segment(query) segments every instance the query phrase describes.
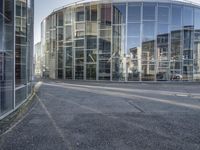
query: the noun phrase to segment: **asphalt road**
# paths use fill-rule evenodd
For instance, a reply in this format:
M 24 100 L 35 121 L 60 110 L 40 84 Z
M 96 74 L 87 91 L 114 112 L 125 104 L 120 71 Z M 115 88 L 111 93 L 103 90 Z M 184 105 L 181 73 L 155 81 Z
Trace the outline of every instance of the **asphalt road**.
M 114 83 L 76 82 L 70 81 L 64 83 L 59 81 L 44 81 L 38 90 L 34 99 L 36 103 L 13 127 L 4 134 L 0 136 L 0 149 L 3 150 L 200 150 L 200 84 L 164 84 Z

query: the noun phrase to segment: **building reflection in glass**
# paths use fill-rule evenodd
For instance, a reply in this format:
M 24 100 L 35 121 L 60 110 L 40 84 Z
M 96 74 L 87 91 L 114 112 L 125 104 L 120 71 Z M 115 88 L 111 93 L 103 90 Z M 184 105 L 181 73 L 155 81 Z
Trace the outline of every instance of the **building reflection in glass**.
M 44 32 L 42 36 L 45 37 L 43 44 L 45 48 L 45 58 L 46 74 L 51 78 L 82 80 L 96 80 L 127 81 L 162 81 L 175 80 L 177 76 L 182 80 L 200 80 L 199 65 L 199 45 L 200 23 L 198 18 L 200 15 L 200 8 L 191 6 L 174 2 L 169 3 L 153 2 L 125 2 L 101 3 L 91 2 L 89 3 L 83 3 L 66 7 L 56 11 L 46 18 L 42 24 Z
M 34 1 L 30 0 L 1 0 L 0 3 L 0 119 L 5 116 L 10 112 L 16 109 L 21 104 L 31 95 L 32 91 L 32 83 L 31 85 L 32 77 L 32 64 L 33 42 L 33 15 Z

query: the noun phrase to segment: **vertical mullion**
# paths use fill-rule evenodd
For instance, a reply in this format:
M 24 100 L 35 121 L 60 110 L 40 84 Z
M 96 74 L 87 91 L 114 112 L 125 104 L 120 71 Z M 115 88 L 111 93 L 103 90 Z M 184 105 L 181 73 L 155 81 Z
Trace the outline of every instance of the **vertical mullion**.
M 14 23 L 13 27 L 14 33 L 13 32 L 14 36 L 13 34 L 14 38 L 13 47 L 14 47 L 13 52 L 13 109 L 15 109 L 16 105 L 16 92 L 15 94 L 16 88 L 15 90 L 16 86 L 16 82 L 15 79 L 16 81 L 15 75 L 16 77 L 16 0 L 14 0 L 14 4 L 13 9 L 14 13 L 13 17 Z

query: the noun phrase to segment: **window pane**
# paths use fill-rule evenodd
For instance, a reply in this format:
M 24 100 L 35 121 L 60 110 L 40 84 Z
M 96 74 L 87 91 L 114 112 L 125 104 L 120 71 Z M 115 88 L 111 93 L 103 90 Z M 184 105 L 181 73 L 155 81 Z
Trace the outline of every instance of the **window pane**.
M 101 24 L 107 25 L 111 25 L 111 17 L 112 19 L 111 14 L 111 4 L 102 4 L 101 9 Z
M 167 23 L 169 22 L 169 8 L 167 7 L 158 7 L 158 22 Z
M 97 23 L 95 22 L 87 22 L 86 27 L 86 35 L 88 35 L 93 36 L 91 35 L 96 36 L 97 36 Z
M 97 21 L 97 5 L 92 5 L 91 8 L 91 21 Z
M 143 25 L 143 39 L 148 38 L 146 39 L 153 38 L 154 38 L 155 34 L 155 22 L 144 22 Z
M 128 37 L 127 42 L 128 53 L 129 52 L 130 52 L 131 49 L 140 47 L 140 37 Z
M 96 49 L 97 47 L 97 39 L 94 37 L 88 37 L 86 38 L 87 42 L 87 49 Z
M 169 25 L 167 24 L 158 24 L 158 35 L 163 34 L 165 34 L 169 33 Z
M 113 24 L 121 24 L 126 22 L 126 5 L 124 4 L 113 4 Z
M 140 36 L 140 30 L 141 24 L 139 23 L 129 23 L 128 26 L 128 36 Z
M 65 30 L 66 34 L 65 35 L 65 40 L 68 41 L 70 41 L 72 37 L 72 31 L 70 30 L 72 30 L 71 26 L 66 26 L 65 28 L 66 32 Z
M 96 64 L 87 64 L 86 67 L 87 67 L 86 70 L 87 80 L 96 80 Z
M 155 20 L 155 5 L 151 4 L 144 4 L 143 9 L 143 19 L 146 20 Z
M 84 21 L 84 7 L 80 7 L 76 9 L 76 21 Z
M 195 22 L 195 29 L 200 29 L 200 9 L 195 9 L 195 18 L 194 16 Z
M 174 26 L 178 26 L 179 28 L 182 24 L 181 17 L 182 19 L 182 7 L 181 6 L 177 6 L 173 5 L 172 8 L 172 25 Z
M 61 11 L 59 14 L 58 12 L 58 16 L 57 25 L 59 26 L 63 26 L 63 13 Z
M 140 22 L 141 20 L 141 6 L 133 6 L 130 4 L 129 3 L 128 10 L 128 22 Z
M 193 8 L 188 7 L 184 7 L 183 10 L 183 25 L 186 26 L 193 26 L 194 22 L 193 24 Z
M 72 49 L 73 48 L 69 47 L 67 48 L 66 49 L 66 64 L 64 65 L 68 66 L 72 66 L 72 56 L 73 58 L 72 53 Z
M 66 24 L 67 24 L 71 23 L 71 19 L 72 15 L 71 9 L 67 9 L 65 13 Z
M 88 50 L 87 53 L 87 57 L 86 60 L 87 58 L 87 63 L 96 63 L 96 51 Z

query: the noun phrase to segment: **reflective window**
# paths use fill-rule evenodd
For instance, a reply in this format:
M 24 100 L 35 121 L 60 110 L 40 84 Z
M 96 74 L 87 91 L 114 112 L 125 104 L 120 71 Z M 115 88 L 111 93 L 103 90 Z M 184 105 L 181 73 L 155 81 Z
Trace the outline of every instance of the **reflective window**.
M 59 26 L 63 26 L 63 12 L 59 12 L 61 13 L 58 13 L 57 18 L 57 25 Z
M 62 69 L 58 69 L 58 79 L 63 79 L 63 70 Z
M 110 80 L 110 69 L 111 65 L 109 61 L 107 60 L 99 60 L 99 80 Z
M 68 79 L 72 79 L 73 77 L 73 71 L 72 67 L 67 67 L 65 70 L 65 78 Z
M 83 31 L 78 31 L 74 32 L 76 33 L 75 37 L 78 38 L 84 38 L 85 34 L 85 32 Z
M 158 34 L 165 34 L 169 33 L 169 25 L 167 24 L 158 24 Z
M 172 25 L 174 26 L 178 26 L 179 28 L 182 24 L 182 7 L 180 6 L 173 5 L 172 8 Z
M 72 13 L 70 8 L 68 8 L 67 10 L 66 8 L 65 15 L 65 23 L 67 24 L 71 23 L 72 17 Z
M 140 32 L 141 30 L 140 31 L 141 24 L 139 23 L 128 23 L 128 36 L 140 36 Z
M 99 51 L 103 53 L 110 53 L 111 51 L 111 42 L 103 39 L 99 39 Z
M 76 40 L 75 42 L 75 46 L 78 47 L 83 47 L 84 45 L 84 40 L 82 39 L 80 40 Z
M 189 50 L 187 49 L 192 50 L 193 48 L 193 41 L 194 43 L 193 38 L 194 35 L 192 30 L 184 30 L 184 49 Z
M 142 81 L 154 81 L 155 79 L 155 65 L 151 65 L 150 63 L 145 64 L 147 65 L 142 65 Z
M 111 14 L 111 4 L 102 4 L 101 9 L 101 14 L 100 15 L 101 19 L 101 23 L 105 25 L 111 25 L 111 17 L 112 19 Z
M 96 64 L 87 64 L 86 67 L 86 79 L 89 80 L 96 80 Z
M 84 30 L 85 28 L 85 23 L 77 23 L 76 25 L 76 29 L 80 31 L 80 30 Z
M 193 24 L 193 8 L 188 7 L 184 7 L 183 10 L 183 24 L 184 28 L 186 26 L 193 26 L 194 22 Z
M 58 28 L 58 40 L 61 41 L 63 40 L 63 28 Z
M 97 5 L 93 5 L 91 6 L 86 6 L 85 10 L 86 8 L 86 20 L 89 21 L 97 21 Z
M 65 41 L 70 41 L 72 38 L 72 27 L 70 26 L 66 26 L 65 29 Z
M 68 66 L 72 66 L 72 58 L 73 58 L 72 54 L 73 56 L 72 51 L 72 47 L 68 47 L 64 50 L 66 50 L 66 64 L 64 65 Z
M 58 56 L 58 68 L 62 69 L 63 67 L 63 52 L 61 51 L 59 51 Z
M 90 5 L 85 7 L 86 20 L 89 21 L 91 20 L 91 12 Z
M 155 20 L 155 5 L 153 4 L 148 4 L 144 3 L 143 10 L 143 19 L 146 20 Z
M 194 20 L 195 29 L 200 29 L 200 18 L 199 20 L 200 14 L 200 9 L 195 9 Z
M 82 66 L 76 66 L 75 69 L 75 79 L 78 80 L 83 80 L 84 76 L 84 67 Z
M 86 25 L 86 35 L 92 35 L 90 36 L 94 35 L 95 36 L 96 35 L 97 37 L 97 23 L 95 22 L 87 22 Z
M 86 38 L 87 42 L 86 48 L 89 49 L 96 49 L 97 47 L 97 38 L 95 37 L 88 37 Z
M 113 24 L 122 24 L 126 22 L 126 5 L 124 4 L 113 4 Z
M 136 6 L 129 4 L 128 9 L 128 22 L 140 22 L 141 20 L 141 6 Z
M 158 22 L 163 23 L 168 23 L 169 21 L 169 8 L 167 7 L 158 7 Z
M 173 60 L 177 60 L 182 59 L 180 55 L 181 49 L 181 31 L 172 31 L 171 34 L 171 59 Z
M 77 8 L 76 9 L 76 21 L 84 21 L 84 7 L 79 7 Z
M 155 63 L 155 41 L 153 40 L 149 41 L 147 41 L 142 43 L 142 59 L 145 65 L 146 61 L 147 62 Z
M 91 21 L 97 21 L 97 5 L 92 5 L 91 8 Z
M 141 43 L 140 45 L 140 37 L 128 37 L 127 40 L 127 47 L 129 52 L 131 50 L 129 49 L 136 48 L 140 47 Z
M 155 34 L 155 22 L 151 22 L 147 21 L 149 22 L 143 22 L 143 41 L 144 41 L 154 38 Z
M 87 50 L 86 54 L 87 52 L 87 55 L 86 58 L 87 56 L 86 61 L 88 63 L 96 63 L 96 51 L 88 50 Z

